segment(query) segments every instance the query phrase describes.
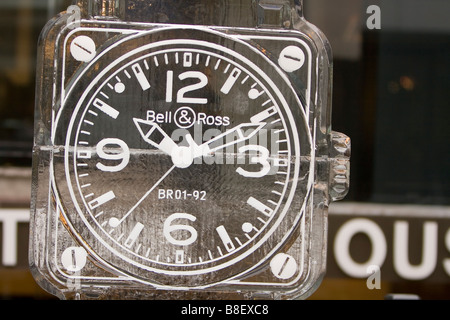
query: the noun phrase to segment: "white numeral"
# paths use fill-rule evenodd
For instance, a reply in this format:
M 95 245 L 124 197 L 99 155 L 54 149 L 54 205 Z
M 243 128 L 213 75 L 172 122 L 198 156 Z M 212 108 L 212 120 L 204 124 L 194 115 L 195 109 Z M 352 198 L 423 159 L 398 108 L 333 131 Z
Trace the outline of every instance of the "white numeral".
M 264 176 L 269 173 L 270 169 L 270 164 L 267 159 L 268 159 L 270 154 L 266 147 L 256 145 L 246 145 L 248 146 L 243 146 L 239 148 L 239 153 L 243 153 L 247 151 L 257 151 L 261 156 L 250 157 L 250 163 L 255 164 L 261 164 L 262 166 L 261 170 L 256 172 L 250 172 L 245 170 L 240 167 L 236 169 L 236 172 L 245 177 L 259 178 Z
M 176 99 L 177 103 L 198 104 L 207 104 L 208 100 L 206 98 L 186 97 L 187 94 L 201 89 L 208 85 L 208 79 L 206 75 L 201 72 L 197 71 L 188 71 L 183 73 L 178 76 L 179 80 L 183 81 L 189 79 L 198 80 L 197 82 L 183 87 L 178 90 L 176 94 Z M 173 80 L 174 78 L 172 69 L 167 72 L 166 87 L 166 102 L 172 102 L 173 90 L 174 85 Z
M 195 242 L 197 238 L 198 234 L 196 230 L 192 226 L 181 224 L 172 224 L 173 221 L 177 219 L 186 219 L 193 222 L 196 221 L 196 217 L 192 215 L 185 213 L 174 213 L 168 217 L 164 223 L 163 233 L 165 237 L 171 244 L 176 245 L 184 246 L 185 245 L 189 245 Z M 172 232 L 178 231 L 179 230 L 183 230 L 189 232 L 189 238 L 182 240 L 176 239 L 172 236 Z
M 107 138 L 100 141 L 97 145 L 96 149 L 98 156 L 102 159 L 106 160 L 110 160 L 121 161 L 119 164 L 110 166 L 102 164 L 100 162 L 96 164 L 96 167 L 102 171 L 111 172 L 116 172 L 120 171 L 126 167 L 129 161 L 130 156 L 130 152 L 128 147 L 126 143 L 120 139 L 112 138 Z

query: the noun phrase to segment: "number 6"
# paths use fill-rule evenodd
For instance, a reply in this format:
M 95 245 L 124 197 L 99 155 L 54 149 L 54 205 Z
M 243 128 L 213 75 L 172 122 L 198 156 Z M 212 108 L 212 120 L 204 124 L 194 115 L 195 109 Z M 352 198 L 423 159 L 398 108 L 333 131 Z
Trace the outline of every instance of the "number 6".
M 187 219 L 191 221 L 196 221 L 196 217 L 192 215 L 185 213 L 174 213 L 168 217 L 164 223 L 163 233 L 166 238 L 171 244 L 183 246 L 184 245 L 190 245 L 196 241 L 198 235 L 196 230 L 191 226 L 181 224 L 173 225 L 172 226 L 172 222 L 177 219 Z M 182 240 L 178 240 L 173 237 L 171 233 L 178 230 L 182 230 L 186 231 L 191 234 L 188 239 Z

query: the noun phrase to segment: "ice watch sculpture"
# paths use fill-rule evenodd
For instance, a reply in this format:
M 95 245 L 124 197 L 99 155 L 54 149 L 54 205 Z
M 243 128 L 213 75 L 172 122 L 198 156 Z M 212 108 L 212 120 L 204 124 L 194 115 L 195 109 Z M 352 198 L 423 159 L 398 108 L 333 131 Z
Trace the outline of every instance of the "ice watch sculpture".
M 331 51 L 326 38 L 302 17 L 302 1 L 262 0 L 258 1 L 82 0 L 75 3 L 45 26 L 39 43 L 30 243 L 30 266 L 36 281 L 47 291 L 65 299 L 281 299 L 306 298 L 317 288 L 325 271 L 326 257 L 327 209 L 331 201 L 343 198 L 348 190 L 350 142 L 345 135 L 331 131 Z

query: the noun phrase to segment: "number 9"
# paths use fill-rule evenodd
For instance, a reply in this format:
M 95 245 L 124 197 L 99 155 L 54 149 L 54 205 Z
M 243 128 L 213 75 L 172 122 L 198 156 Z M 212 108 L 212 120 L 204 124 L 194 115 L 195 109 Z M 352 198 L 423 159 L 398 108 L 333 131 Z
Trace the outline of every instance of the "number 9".
M 96 150 L 97 154 L 101 159 L 121 161 L 120 164 L 111 166 L 105 165 L 99 162 L 95 165 L 99 170 L 109 172 L 116 172 L 120 171 L 127 166 L 130 156 L 129 148 L 125 142 L 119 139 L 112 138 L 108 138 L 100 141 L 97 145 Z M 107 145 L 112 145 L 108 149 Z M 118 148 L 114 146 L 120 147 Z

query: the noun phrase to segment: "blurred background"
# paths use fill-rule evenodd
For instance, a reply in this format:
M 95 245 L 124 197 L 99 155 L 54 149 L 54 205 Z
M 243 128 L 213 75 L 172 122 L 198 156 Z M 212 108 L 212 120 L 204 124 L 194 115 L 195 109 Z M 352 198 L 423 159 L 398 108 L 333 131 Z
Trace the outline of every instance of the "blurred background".
M 333 130 L 347 134 L 352 139 L 351 188 L 346 200 L 330 205 L 329 228 L 327 274 L 320 287 L 309 299 L 384 299 L 390 294 L 410 294 L 421 299 L 450 299 L 450 24 L 449 20 L 450 0 L 304 0 L 305 18 L 322 30 L 331 42 L 334 57 Z M 36 285 L 28 270 L 28 229 L 31 182 L 31 156 L 33 133 L 36 47 L 39 34 L 46 22 L 71 4 L 71 0 L 0 0 L 0 134 L 0 299 L 48 299 L 52 298 Z

